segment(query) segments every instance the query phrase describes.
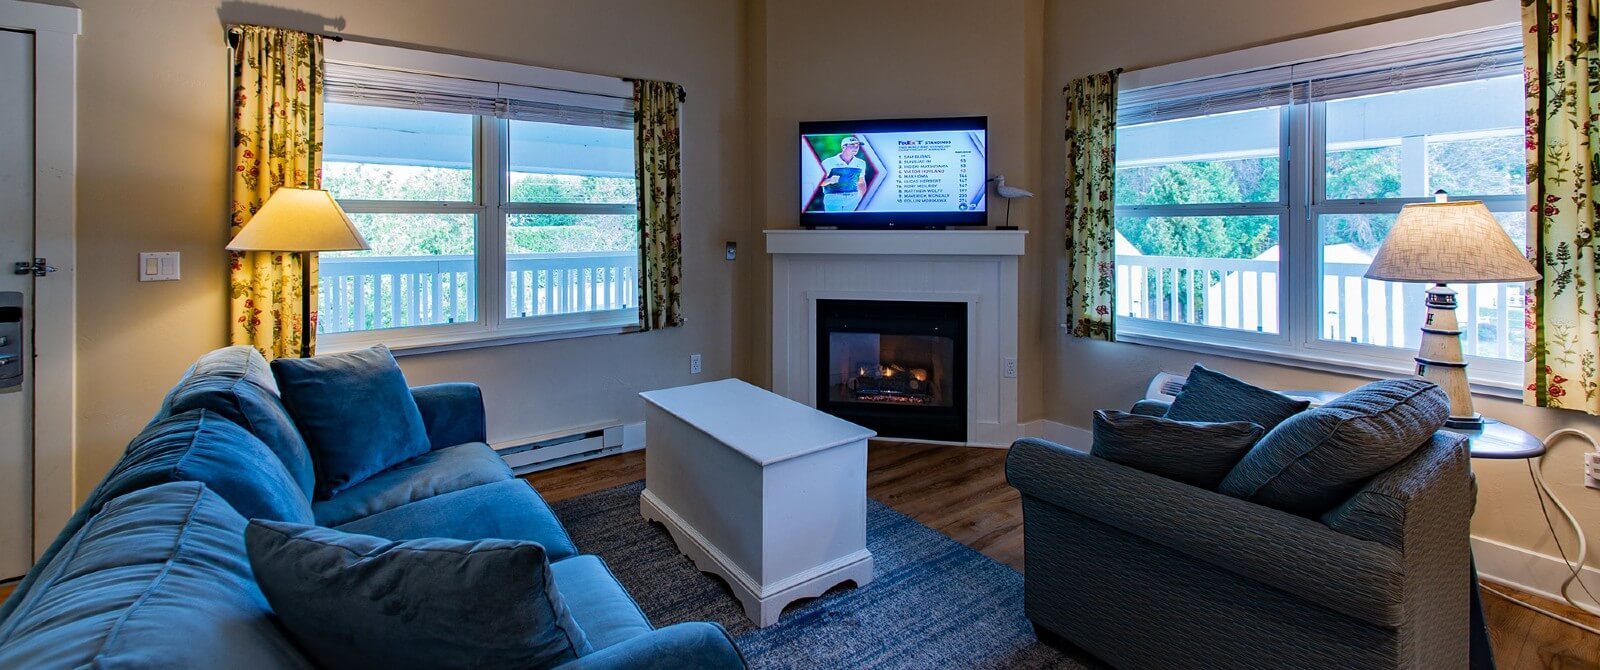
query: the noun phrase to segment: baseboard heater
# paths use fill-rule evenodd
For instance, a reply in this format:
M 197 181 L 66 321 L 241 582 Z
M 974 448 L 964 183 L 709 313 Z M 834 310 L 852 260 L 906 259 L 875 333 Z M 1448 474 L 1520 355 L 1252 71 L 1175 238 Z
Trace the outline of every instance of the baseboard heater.
M 627 439 L 633 431 L 627 426 L 619 424 L 559 436 L 549 437 L 506 445 L 496 445 L 495 450 L 510 467 L 519 475 L 630 450 L 643 445 L 635 444 L 630 448 L 629 443 L 638 441 Z

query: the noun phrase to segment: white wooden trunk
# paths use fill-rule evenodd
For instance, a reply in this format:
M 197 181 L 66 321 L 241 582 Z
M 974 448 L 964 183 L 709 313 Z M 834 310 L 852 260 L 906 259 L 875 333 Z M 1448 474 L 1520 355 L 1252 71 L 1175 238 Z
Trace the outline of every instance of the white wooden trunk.
M 646 488 L 641 497 L 641 512 L 647 519 L 662 523 L 700 570 L 721 576 L 730 586 L 751 619 L 763 628 L 776 622 L 784 606 L 800 598 L 814 597 L 845 581 L 861 587 L 872 580 L 872 558 L 865 545 L 866 493 L 866 445 L 873 432 L 739 381 L 732 379 L 640 394 L 647 400 Z

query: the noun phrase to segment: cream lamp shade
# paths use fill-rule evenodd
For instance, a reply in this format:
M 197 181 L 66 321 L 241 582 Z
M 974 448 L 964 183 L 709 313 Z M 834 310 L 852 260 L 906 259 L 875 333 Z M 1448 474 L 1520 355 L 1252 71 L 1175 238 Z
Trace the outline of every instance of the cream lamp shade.
M 1365 274 L 1370 279 L 1399 282 L 1456 283 L 1524 282 L 1538 279 L 1540 275 L 1481 201 L 1466 201 L 1406 204 Z
M 1435 284 L 1426 290 L 1425 311 L 1421 325 L 1421 341 L 1416 359 L 1416 375 L 1438 385 L 1449 399 L 1450 409 L 1445 427 L 1466 430 L 1481 430 L 1486 425 L 1482 416 L 1474 410 L 1467 361 L 1460 341 L 1463 330 L 1457 314 L 1457 292 L 1446 284 L 1454 283 L 1527 282 L 1541 277 L 1481 201 L 1448 201 L 1444 191 L 1438 191 L 1435 202 L 1406 204 L 1364 275 L 1369 279 L 1397 282 L 1427 282 Z M 1469 327 L 1476 328 L 1477 316 L 1469 314 Z
M 235 251 L 260 251 L 305 252 L 367 250 L 370 246 L 329 193 L 325 190 L 279 187 L 225 248 Z

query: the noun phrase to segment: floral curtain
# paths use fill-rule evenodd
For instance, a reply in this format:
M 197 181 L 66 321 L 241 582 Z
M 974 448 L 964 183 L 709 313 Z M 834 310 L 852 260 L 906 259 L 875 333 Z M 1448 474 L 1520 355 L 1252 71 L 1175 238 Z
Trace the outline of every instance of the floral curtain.
M 641 331 L 682 325 L 681 289 L 680 170 L 680 106 L 684 99 L 683 87 L 669 82 L 635 80 L 634 99 L 636 105 L 635 146 L 638 177 L 640 230 L 639 314 Z
M 1579 410 L 1600 415 L 1600 375 L 1596 358 L 1600 353 L 1600 320 L 1594 238 L 1596 181 L 1593 162 L 1600 147 L 1600 130 L 1594 121 L 1600 113 L 1600 53 L 1597 49 L 1597 0 L 1523 0 L 1524 46 L 1527 110 L 1526 121 L 1530 218 L 1527 234 L 1530 258 L 1543 276 L 1529 286 L 1526 307 L 1525 404 Z
M 316 188 L 320 186 L 323 127 L 323 38 L 296 31 L 256 26 L 239 26 L 232 29 L 233 128 L 230 238 L 238 233 L 278 186 Z M 268 358 L 308 356 L 314 351 L 316 255 L 272 252 L 230 252 L 230 343 L 253 345 Z M 302 318 L 302 290 L 311 293 L 310 319 Z M 302 287 L 301 263 L 309 263 L 313 286 Z
M 1065 203 L 1067 278 L 1066 324 L 1072 335 L 1109 340 L 1114 337 L 1115 287 L 1114 282 L 1114 239 L 1113 198 L 1118 70 L 1077 79 L 1065 87 Z

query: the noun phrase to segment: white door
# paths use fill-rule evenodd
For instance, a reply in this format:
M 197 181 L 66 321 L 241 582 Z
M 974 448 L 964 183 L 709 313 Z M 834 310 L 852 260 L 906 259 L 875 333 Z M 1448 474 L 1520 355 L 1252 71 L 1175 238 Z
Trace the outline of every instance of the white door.
M 33 495 L 32 314 L 33 276 L 13 273 L 14 262 L 32 260 L 35 247 L 34 168 L 34 34 L 0 29 L 0 263 L 0 373 L 0 580 L 16 578 L 26 573 L 32 558 Z

